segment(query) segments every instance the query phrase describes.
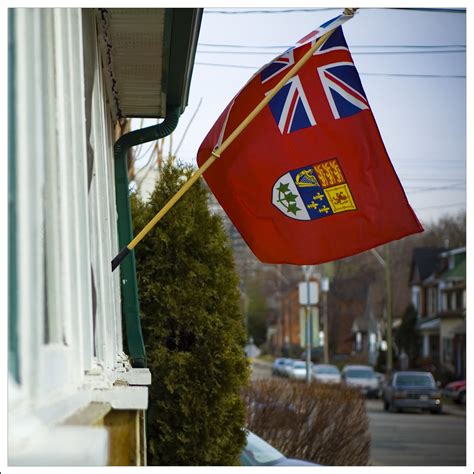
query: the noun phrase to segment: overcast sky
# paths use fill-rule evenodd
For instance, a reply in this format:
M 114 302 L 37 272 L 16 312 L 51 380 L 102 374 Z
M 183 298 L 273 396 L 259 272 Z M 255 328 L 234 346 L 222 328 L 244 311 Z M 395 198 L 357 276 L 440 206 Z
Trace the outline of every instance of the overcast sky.
M 361 10 L 344 27 L 345 35 L 387 150 L 412 206 L 422 222 L 429 222 L 446 213 L 455 213 L 465 208 L 466 184 L 466 14 L 458 13 L 371 8 Z M 223 8 L 205 9 L 203 17 L 188 106 L 173 137 L 172 147 L 175 151 L 189 123 L 189 128 L 177 153 L 178 159 L 195 164 L 196 153 L 203 139 L 223 109 L 256 70 L 320 24 L 340 13 L 340 9 L 323 9 L 307 11 L 265 12 L 266 7 L 259 7 L 249 14 L 249 8 L 227 10 Z

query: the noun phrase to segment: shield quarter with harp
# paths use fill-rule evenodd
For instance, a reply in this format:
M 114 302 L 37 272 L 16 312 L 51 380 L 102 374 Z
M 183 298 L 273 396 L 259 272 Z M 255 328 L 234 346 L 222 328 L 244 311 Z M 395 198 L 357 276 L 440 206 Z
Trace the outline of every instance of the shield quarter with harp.
M 272 204 L 288 217 L 293 219 L 307 221 L 329 216 L 343 212 L 357 209 L 356 205 L 347 182 L 337 159 L 332 159 L 310 165 L 287 172 L 275 182 L 272 192 Z

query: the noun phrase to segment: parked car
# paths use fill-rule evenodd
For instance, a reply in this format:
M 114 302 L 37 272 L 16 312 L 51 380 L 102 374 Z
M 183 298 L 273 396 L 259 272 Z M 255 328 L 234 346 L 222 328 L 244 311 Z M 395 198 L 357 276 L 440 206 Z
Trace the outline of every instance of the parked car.
M 466 380 L 460 380 L 458 381 L 454 381 L 447 384 L 444 389 L 443 393 L 446 397 L 451 399 L 457 403 L 464 404 L 466 403 Z
M 378 397 L 380 393 L 380 388 L 378 379 L 372 367 L 367 365 L 346 365 L 343 369 L 341 376 L 342 382 L 346 385 L 350 387 L 358 388 L 362 393 L 368 397 Z
M 319 466 L 317 464 L 302 460 L 285 457 L 282 453 L 258 436 L 249 430 L 247 436 L 247 443 L 240 455 L 240 464 L 243 466 Z
M 386 380 L 386 375 L 380 372 L 375 372 L 375 374 L 379 382 L 379 387 L 381 387 L 385 384 Z
M 339 370 L 336 365 L 324 364 L 315 364 L 312 368 L 312 376 L 314 381 L 325 383 L 341 383 L 341 375 Z
M 292 379 L 304 380 L 306 377 L 307 369 L 306 365 L 306 361 L 300 360 L 294 360 L 290 369 L 289 370 L 289 377 Z M 310 370 L 311 372 L 311 368 L 310 366 Z
M 288 358 L 286 358 L 281 370 L 281 375 L 288 378 L 293 365 L 294 359 Z
M 285 363 L 286 358 L 276 358 L 272 364 L 272 375 L 281 375 L 282 373 L 283 367 Z
M 394 373 L 388 383 L 384 386 L 383 393 L 383 404 L 385 410 L 396 411 L 400 411 L 405 408 L 416 408 L 430 411 L 432 413 L 442 413 L 441 393 L 431 373 L 422 371 L 401 371 Z

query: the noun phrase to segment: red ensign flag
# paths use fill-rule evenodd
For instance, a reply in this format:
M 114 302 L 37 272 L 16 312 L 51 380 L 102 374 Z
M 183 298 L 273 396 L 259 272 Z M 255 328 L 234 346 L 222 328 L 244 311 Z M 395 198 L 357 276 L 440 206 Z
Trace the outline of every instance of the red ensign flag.
M 310 58 L 294 77 L 287 82 L 266 106 L 203 175 L 215 196 L 254 253 L 263 263 L 316 264 L 352 255 L 423 230 L 406 197 L 386 151 L 340 25 Z M 314 32 L 257 72 L 225 109 L 204 140 L 198 152 L 198 165 L 202 165 L 216 148 L 246 117 L 308 50 L 321 34 Z

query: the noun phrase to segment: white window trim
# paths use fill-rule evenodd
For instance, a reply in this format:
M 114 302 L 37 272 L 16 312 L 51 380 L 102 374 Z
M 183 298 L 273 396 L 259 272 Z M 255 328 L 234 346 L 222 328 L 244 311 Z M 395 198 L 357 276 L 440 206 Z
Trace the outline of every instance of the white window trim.
M 18 305 L 20 384 L 9 380 L 10 396 L 9 400 L 10 428 L 17 427 L 21 430 L 36 417 L 43 423 L 54 423 L 72 410 L 95 400 L 110 401 L 121 409 L 145 409 L 147 405 L 147 387 L 151 379 L 148 369 L 137 372 L 127 365 L 121 342 L 120 285 L 118 272 L 110 279 L 110 258 L 117 250 L 116 219 L 111 126 L 99 80 L 96 91 L 103 133 L 99 142 L 103 152 L 96 155 L 95 164 L 102 167 L 107 193 L 102 215 L 104 235 L 95 238 L 101 242 L 103 277 L 108 282 L 102 316 L 106 322 L 99 345 L 106 347 L 107 355 L 101 360 L 92 356 L 92 337 L 90 259 L 89 239 L 81 237 L 90 235 L 87 209 L 82 204 L 88 201 L 86 150 L 81 21 L 81 9 L 18 9 L 15 14 L 17 59 L 16 79 L 19 92 L 17 106 L 18 232 L 23 244 L 18 257 L 18 275 L 21 292 Z M 44 294 L 46 283 L 44 279 L 44 190 L 46 185 L 45 166 L 48 159 L 57 159 L 60 198 L 62 202 L 57 215 L 51 216 L 63 233 L 52 237 L 50 244 L 56 244 L 60 250 L 57 262 L 64 271 L 57 276 L 54 310 L 64 318 L 67 345 L 61 340 L 44 344 Z M 44 42 L 55 39 L 54 61 L 57 75 L 50 92 L 57 87 L 54 101 L 45 85 Z M 90 379 L 84 371 L 95 371 L 102 379 Z M 45 126 L 53 120 L 58 124 L 58 130 Z M 54 34 L 45 25 L 45 21 L 55 25 Z M 55 117 L 45 117 L 54 107 Z
M 90 230 L 93 266 L 97 293 L 96 334 L 96 345 L 98 362 L 110 370 L 119 366 L 122 350 L 122 336 L 119 271 L 111 274 L 111 260 L 118 251 L 116 206 L 115 201 L 114 163 L 113 148 L 113 128 L 107 108 L 99 52 L 96 43 L 96 71 L 93 89 L 91 116 L 91 124 L 92 146 L 94 150 L 94 165 L 93 176 L 89 196 Z M 95 21 L 93 14 L 90 21 Z

